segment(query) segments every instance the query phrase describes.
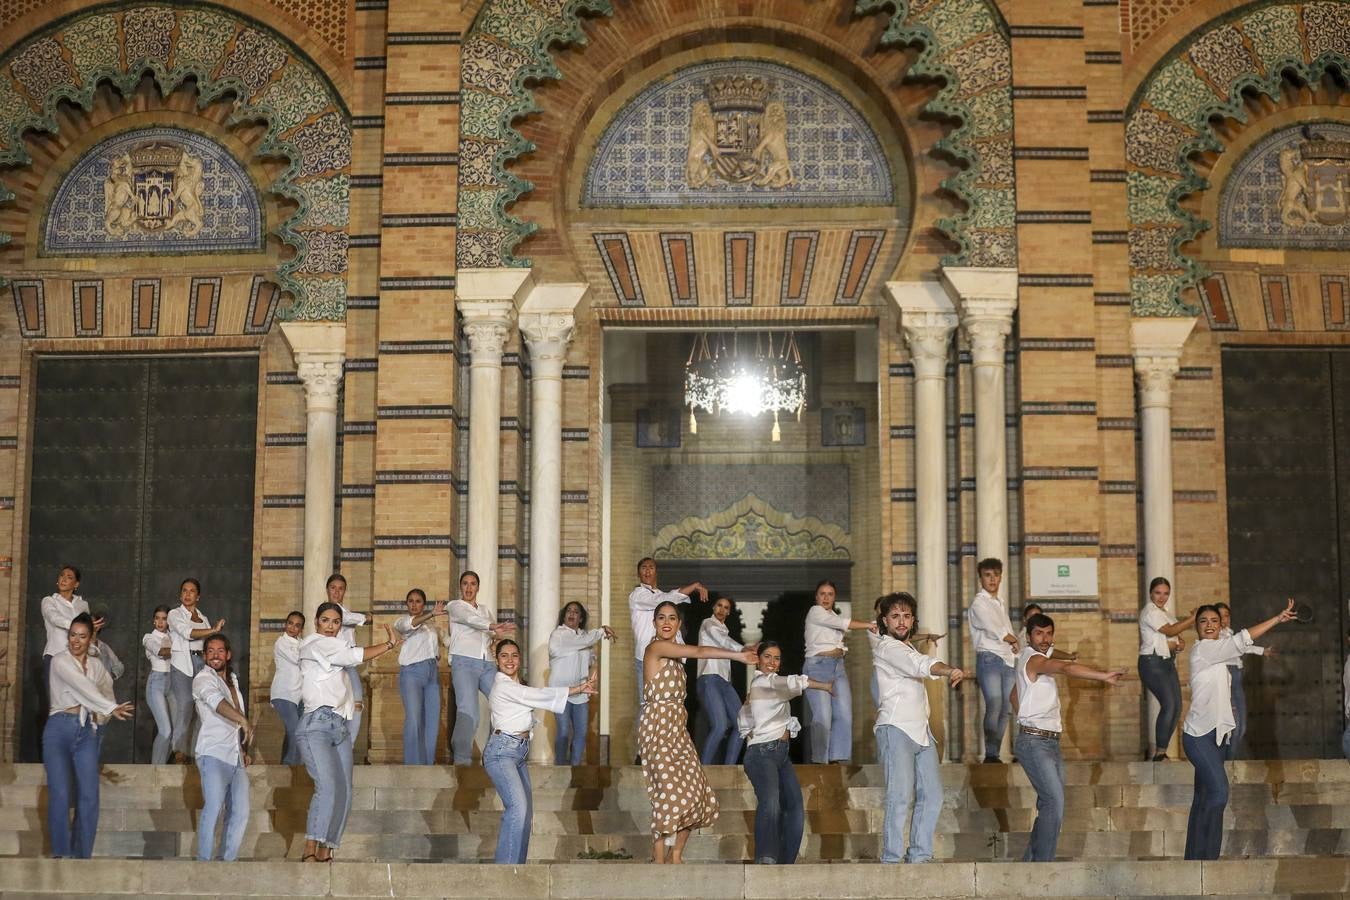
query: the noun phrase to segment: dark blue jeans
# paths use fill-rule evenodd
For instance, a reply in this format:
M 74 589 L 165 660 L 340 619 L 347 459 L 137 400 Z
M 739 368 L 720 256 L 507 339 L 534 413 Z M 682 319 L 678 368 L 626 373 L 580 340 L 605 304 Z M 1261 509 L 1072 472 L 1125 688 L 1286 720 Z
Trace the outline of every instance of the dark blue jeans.
M 1158 753 L 1166 753 L 1178 721 L 1181 707 L 1181 688 L 1174 660 L 1151 654 L 1138 656 L 1138 666 L 1140 678 L 1146 688 L 1159 701 L 1160 709 L 1155 728 L 1155 746 Z
M 803 833 L 804 811 L 801 789 L 789 756 L 789 741 L 778 740 L 749 746 L 745 751 L 744 768 L 755 791 L 757 802 L 754 831 L 755 838 L 754 859 L 756 863 L 789 865 L 795 862 L 799 852 Z
M 1242 741 L 1245 735 L 1247 720 L 1247 711 L 1243 681 L 1243 669 L 1237 666 L 1228 666 L 1231 686 L 1231 700 L 1235 721 L 1235 727 L 1228 740 L 1226 759 L 1233 760 L 1239 758 Z
M 706 765 L 722 764 L 733 765 L 738 761 L 743 741 L 736 727 L 741 701 L 734 688 L 726 679 L 716 675 L 704 675 L 697 679 L 696 686 L 699 702 L 707 721 L 708 728 L 701 755 L 701 761 Z
M 91 858 L 98 826 L 101 735 L 89 717 L 82 726 L 78 715 L 63 712 L 48 716 L 43 730 L 42 743 L 48 795 L 47 814 L 52 856 L 58 858 Z M 73 824 L 71 818 L 72 802 L 75 808 Z
M 1063 818 L 1065 798 L 1064 785 L 1065 777 L 1060 742 L 1055 739 L 1019 731 L 1014 742 L 1016 756 L 1037 794 L 1037 816 L 1021 861 L 1054 861 Z
M 1229 784 L 1224 766 L 1226 746 L 1216 744 L 1214 730 L 1197 738 L 1183 732 L 1182 740 L 1185 753 L 1195 769 L 1193 802 L 1190 809 L 1184 859 L 1191 860 L 1217 860 L 1220 856 L 1223 834 L 1223 816 L 1229 796 Z

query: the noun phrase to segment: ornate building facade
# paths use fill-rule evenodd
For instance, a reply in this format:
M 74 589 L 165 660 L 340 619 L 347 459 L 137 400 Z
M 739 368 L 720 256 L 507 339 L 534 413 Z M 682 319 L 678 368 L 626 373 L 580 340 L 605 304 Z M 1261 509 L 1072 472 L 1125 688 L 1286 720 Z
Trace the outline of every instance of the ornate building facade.
M 388 624 L 413 586 L 448 599 L 463 569 L 479 572 L 487 602 L 521 628 L 534 680 L 547 670 L 546 640 L 563 601 L 577 599 L 622 635 L 602 660 L 604 690 L 591 715 L 593 762 L 632 758 L 635 708 L 626 600 L 638 558 L 656 556 L 663 587 L 695 579 L 738 598 L 747 636 L 775 635 L 820 578 L 834 579 L 858 619 L 887 591 L 914 591 L 938 655 L 974 666 L 963 617 L 979 557 L 1003 558 L 1010 608 L 1035 599 L 1059 622 L 1058 642 L 1103 665 L 1135 667 L 1138 610 L 1149 578 L 1170 577 L 1177 610 L 1229 599 L 1240 624 L 1292 593 L 1317 614 L 1279 659 L 1249 666 L 1254 718 L 1269 725 L 1261 756 L 1336 755 L 1349 550 L 1337 523 L 1347 501 L 1343 348 L 1350 344 L 1350 3 L 1204 0 L 755 0 L 235 0 L 231 3 L 0 1 L 0 275 L 12 306 L 0 326 L 0 587 L 3 746 L 20 757 L 31 749 L 39 600 L 65 562 L 82 567 L 82 592 L 114 622 L 107 639 L 132 660 L 155 605 L 173 603 L 182 577 L 202 579 L 204 611 L 226 617 L 256 708 L 265 708 L 273 640 L 290 609 L 315 609 L 330 571 L 344 573 L 352 607 Z M 1136 680 L 1106 692 L 1094 685 L 1066 690 L 1071 757 L 1136 758 L 1147 711 Z M 733 368 L 792 364 L 806 388 L 792 403 L 692 404 L 686 380 L 703 352 Z M 368 666 L 368 724 L 358 744 L 372 762 L 399 759 L 401 711 L 392 659 Z M 981 749 L 974 690 L 934 712 L 949 758 L 974 760 Z M 850 637 L 856 759 L 871 759 L 867 643 Z M 1258 685 L 1314 680 L 1320 687 L 1277 710 Z

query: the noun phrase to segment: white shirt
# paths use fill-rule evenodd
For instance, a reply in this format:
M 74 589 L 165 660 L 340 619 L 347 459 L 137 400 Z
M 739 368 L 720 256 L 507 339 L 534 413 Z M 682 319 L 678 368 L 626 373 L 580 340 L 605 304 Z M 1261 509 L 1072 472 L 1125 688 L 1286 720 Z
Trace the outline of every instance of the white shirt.
M 937 679 L 942 676 L 932 674 L 932 668 L 938 660 L 920 653 L 909 644 L 888 636 L 881 636 L 868 632 L 879 689 L 877 726 L 886 725 L 897 727 L 919 746 L 927 746 L 931 739 L 929 724 L 929 706 L 924 679 Z
M 809 678 L 805 675 L 785 675 L 756 672 L 747 691 L 747 697 L 738 714 L 737 725 L 739 733 L 746 738 L 747 746 L 780 740 L 785 731 L 792 737 L 796 737 L 802 728 L 798 719 L 790 715 L 789 701 L 807 689 Z
M 274 644 L 273 652 L 274 662 L 274 674 L 270 687 L 269 699 L 274 700 L 280 699 L 299 704 L 302 699 L 302 679 L 300 665 L 300 640 L 283 633 Z
M 206 665 L 193 679 L 193 693 L 199 725 L 194 752 L 196 757 L 208 756 L 222 761 L 230 765 L 238 765 L 242 762 L 239 726 L 216 711 L 222 701 L 231 702 L 241 713 L 245 713 L 244 698 L 236 676 L 232 674 L 229 684 L 215 671 Z M 231 685 L 235 691 L 231 695 Z
M 46 643 L 42 655 L 51 656 L 68 652 L 68 632 L 70 624 L 77 615 L 91 611 L 87 603 L 80 595 L 72 595 L 71 601 L 66 601 L 58 592 L 43 598 L 41 602 L 41 611 L 46 631 Z
M 1252 644 L 1251 646 L 1243 650 L 1243 656 L 1248 655 L 1264 655 L 1265 651 L 1264 646 Z M 1231 628 L 1222 628 L 1220 632 L 1220 637 L 1225 638 L 1232 637 L 1234 633 Z M 1240 656 L 1235 662 L 1229 664 L 1236 666 L 1239 670 L 1243 669 L 1243 658 Z
M 120 678 L 125 671 L 125 667 L 111 647 L 106 642 L 97 639 L 91 642 L 88 651 L 89 656 L 99 658 L 114 680 Z
M 717 620 L 713 615 L 704 620 L 700 628 L 698 642 L 699 646 L 710 646 L 739 652 L 744 649 L 742 645 L 731 638 L 726 624 Z M 697 676 L 714 675 L 730 682 L 731 660 L 723 659 L 699 659 L 697 663 Z
M 677 591 L 662 592 L 653 587 L 640 583 L 630 593 L 628 600 L 632 628 L 635 644 L 635 657 L 640 660 L 644 658 L 646 647 L 655 639 L 654 610 L 664 602 L 681 604 L 690 602 L 690 597 Z M 675 643 L 684 643 L 682 636 L 677 630 Z
M 171 641 L 171 660 L 172 668 L 190 677 L 195 675 L 191 657 L 192 652 L 200 653 L 203 648 L 203 639 L 191 639 L 191 630 L 210 629 L 213 623 L 199 605 L 195 609 L 201 621 L 196 623 L 192 619 L 192 614 L 185 606 L 181 605 L 168 613 L 168 625 Z
M 142 644 L 146 657 L 150 663 L 152 672 L 169 672 L 171 667 L 168 659 L 160 657 L 159 652 L 164 646 L 171 646 L 171 638 L 168 632 L 153 630 L 142 637 Z
M 1139 614 L 1139 627 L 1141 640 L 1139 656 L 1157 655 L 1165 659 L 1171 658 L 1171 651 L 1168 645 L 1168 637 L 1158 629 L 1176 623 L 1176 618 L 1150 601 Z
M 967 618 L 971 631 L 972 643 L 976 652 L 987 652 L 1000 657 L 1010 668 L 1015 664 L 1016 654 L 1010 645 L 1002 638 L 1013 633 L 1012 625 L 1006 605 L 1002 600 L 981 589 L 972 601 L 967 611 Z
M 491 658 L 491 627 L 496 624 L 495 615 L 480 603 L 476 606 L 457 598 L 448 605 L 448 615 L 452 626 L 446 639 L 450 654 L 485 660 Z
M 412 626 L 412 616 L 406 613 L 394 622 L 393 629 L 404 638 L 399 653 L 399 666 L 412 665 L 429 659 L 435 661 L 439 660 L 438 632 L 429 620 L 416 627 Z
M 589 676 L 590 667 L 596 656 L 593 648 L 604 636 L 603 628 L 583 631 L 560 624 L 551 633 L 548 644 L 550 663 L 549 685 L 556 687 L 570 687 L 584 682 Z M 568 703 L 583 704 L 588 702 L 588 695 L 579 693 L 568 697 Z
M 338 636 L 349 646 L 356 646 L 355 628 L 366 624 L 366 616 L 360 613 L 350 611 L 345 606 L 338 604 L 342 612 L 342 624 Z
M 71 707 L 80 706 L 79 719 L 81 725 L 85 724 L 90 714 L 94 714 L 95 726 L 102 724 L 118 705 L 113 694 L 112 678 L 101 662 L 95 657 L 87 657 L 83 670 L 78 661 L 67 652 L 53 655 L 50 666 L 49 694 L 50 698 L 49 715 L 60 713 Z
M 1253 643 L 1247 630 L 1243 629 L 1232 637 L 1209 640 L 1197 640 L 1189 651 L 1191 705 L 1183 725 L 1184 732 L 1194 737 L 1201 737 L 1214 731 L 1217 744 L 1222 744 L 1224 740 L 1235 728 L 1231 694 L 1231 679 L 1228 667 Z
M 359 664 L 364 658 L 364 649 L 348 646 L 342 638 L 311 634 L 300 643 L 300 667 L 302 678 L 302 702 L 307 711 L 327 706 L 348 720 L 353 719 L 355 702 L 345 668 Z
M 1026 668 L 1028 661 L 1034 656 L 1042 656 L 1047 659 L 1051 658 L 1053 645 L 1042 655 L 1033 648 L 1025 645 L 1016 657 L 1016 684 L 1018 696 L 1018 707 L 1017 720 L 1019 724 L 1047 731 L 1063 732 L 1057 684 L 1054 677 L 1043 672 L 1032 682 Z
M 489 699 L 492 729 L 512 734 L 532 732 L 535 724 L 532 709 L 544 709 L 560 715 L 567 705 L 568 687 L 530 687 L 520 684 L 499 671 L 495 677 Z
M 809 658 L 831 650 L 839 649 L 847 652 L 844 642 L 850 620 L 834 611 L 828 611 L 817 603 L 809 609 L 806 617 L 804 630 L 805 644 L 805 656 Z

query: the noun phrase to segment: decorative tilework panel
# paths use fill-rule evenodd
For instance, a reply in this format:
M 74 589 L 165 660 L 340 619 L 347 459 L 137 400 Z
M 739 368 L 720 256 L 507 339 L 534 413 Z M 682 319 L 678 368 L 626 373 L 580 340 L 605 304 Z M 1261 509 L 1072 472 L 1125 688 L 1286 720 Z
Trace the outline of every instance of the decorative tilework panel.
M 46 217 L 40 254 L 94 256 L 142 254 L 221 253 L 262 250 L 264 234 L 260 198 L 248 174 L 226 149 L 202 135 L 179 128 L 156 127 L 123 133 L 101 142 L 81 157 L 57 188 Z M 185 193 L 200 200 L 200 226 L 189 218 L 165 228 L 173 219 L 174 206 Z M 153 144 L 186 150 L 176 170 L 145 152 L 144 159 L 135 152 Z M 109 201 L 126 204 L 126 220 L 110 230 Z M 111 179 L 113 166 L 120 161 L 131 164 L 129 171 Z M 183 183 L 185 178 L 200 178 L 200 193 Z M 200 172 L 192 173 L 188 155 L 200 163 Z M 118 193 L 124 185 L 132 194 Z
M 582 203 L 594 207 L 679 207 L 788 205 L 811 206 L 891 205 L 896 201 L 889 163 L 876 134 L 858 110 L 833 89 L 817 79 L 781 64 L 745 59 L 701 63 L 684 68 L 642 91 L 620 111 L 603 135 L 586 175 Z M 699 187 L 690 185 L 691 156 L 703 157 L 695 106 L 708 101 L 707 87 L 714 79 L 737 77 L 762 79 L 773 88 L 757 100 L 746 100 L 737 111 L 722 113 L 714 103 L 718 144 L 739 123 L 750 136 L 742 156 L 749 159 L 760 137 L 768 133 L 766 106 L 781 102 L 787 117 L 786 146 L 792 181 L 780 187 L 759 184 L 761 177 L 732 182 L 715 174 Z
M 1350 124 L 1320 122 L 1293 126 L 1274 132 L 1255 145 L 1237 164 L 1224 185 L 1220 203 L 1219 240 L 1221 246 L 1281 248 L 1344 249 L 1350 246 L 1350 162 L 1324 163 L 1318 160 L 1304 160 L 1299 149 L 1308 142 L 1301 130 L 1307 126 L 1318 137 L 1350 143 Z M 1282 163 L 1291 169 L 1289 175 L 1282 171 Z
M 652 533 L 689 517 L 707 518 L 752 493 L 773 507 L 800 517 L 809 516 L 840 527 L 846 532 L 850 530 L 849 466 L 842 464 L 794 465 L 754 464 L 705 464 L 694 466 L 675 464 L 652 467 Z

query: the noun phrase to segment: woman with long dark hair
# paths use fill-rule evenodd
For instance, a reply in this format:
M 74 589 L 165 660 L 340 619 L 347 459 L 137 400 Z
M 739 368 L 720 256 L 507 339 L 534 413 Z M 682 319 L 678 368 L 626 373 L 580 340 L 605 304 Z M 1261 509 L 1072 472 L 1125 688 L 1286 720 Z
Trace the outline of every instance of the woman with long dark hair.
M 168 606 L 156 606 L 153 615 L 152 630 L 143 636 L 142 644 L 145 655 L 150 665 L 146 686 L 146 701 L 156 726 L 156 734 L 152 746 L 151 763 L 157 766 L 168 761 L 172 735 L 172 727 L 170 715 L 171 639 L 168 629 Z
M 851 758 L 852 732 L 851 692 L 844 659 L 847 650 L 844 639 L 848 631 L 870 629 L 873 623 L 841 617 L 835 607 L 837 588 L 831 580 L 825 579 L 816 584 L 815 603 L 808 611 L 805 626 L 805 659 L 802 672 L 815 681 L 832 684 L 832 692 L 814 691 L 806 694 L 808 743 L 808 761 L 812 763 L 846 762 Z
M 282 722 L 284 731 L 281 764 L 291 766 L 301 763 L 296 735 L 302 711 L 302 679 L 300 669 L 300 651 L 301 637 L 306 619 L 301 611 L 291 611 L 284 622 L 284 632 L 274 644 L 274 675 L 270 687 L 270 702 Z
M 698 660 L 696 687 L 700 706 L 706 721 L 707 729 L 700 760 L 706 765 L 716 764 L 735 765 L 739 758 L 744 743 L 737 729 L 737 718 L 742 702 L 731 682 L 731 662 L 720 659 Z M 734 600 L 729 597 L 721 597 L 714 602 L 712 613 L 700 626 L 698 644 L 739 652 L 745 647 L 730 636 L 727 621 L 735 609 Z
M 504 639 L 495 648 L 494 655 L 497 671 L 489 700 L 492 734 L 483 750 L 483 764 L 503 803 L 503 812 L 494 859 L 495 863 L 524 864 L 527 858 L 532 818 L 532 787 L 528 770 L 529 745 L 535 722 L 533 710 L 542 708 L 560 716 L 570 696 L 595 694 L 595 682 L 589 678 L 571 686 L 534 688 L 526 686 L 519 678 L 521 655 L 519 646 L 514 640 Z
M 614 640 L 615 634 L 612 628 L 603 625 L 593 630 L 587 630 L 589 614 L 580 602 L 568 601 L 560 611 L 557 625 L 550 636 L 548 646 L 550 665 L 548 684 L 552 687 L 572 687 L 588 680 L 594 681 L 598 673 L 595 646 L 603 639 Z M 584 758 L 587 735 L 589 705 L 587 692 L 577 691 L 569 696 L 564 712 L 556 716 L 556 733 L 554 747 L 555 765 L 581 765 Z
M 474 738 L 480 716 L 478 695 L 489 698 L 495 680 L 496 670 L 491 651 L 494 641 L 515 631 L 514 623 L 497 623 L 494 612 L 478 600 L 480 578 L 474 571 L 465 571 L 459 579 L 460 597 L 449 604 L 448 611 L 451 626 L 448 638 L 452 687 L 456 706 L 456 714 L 450 740 L 454 765 L 471 765 Z
M 1181 634 L 1195 622 L 1195 613 L 1191 612 L 1181 621 L 1166 610 L 1171 594 L 1171 584 L 1165 577 L 1156 577 L 1149 584 L 1149 599 L 1139 615 L 1141 642 L 1138 663 L 1140 679 L 1159 704 L 1159 713 L 1156 721 L 1150 758 L 1154 761 L 1166 760 L 1168 748 L 1180 716 L 1181 706 L 1181 692 L 1174 654 L 1184 650 L 1185 644 Z
M 406 595 L 405 602 L 407 613 L 396 620 L 393 627 L 401 636 L 404 642 L 400 650 L 398 685 L 404 711 L 403 740 L 403 760 L 405 765 L 433 765 L 440 721 L 439 637 L 431 621 L 438 616 L 445 615 L 445 603 L 439 600 L 430 610 L 426 608 L 426 594 L 419 588 L 412 588 Z
M 167 619 L 171 642 L 171 665 L 170 680 L 173 762 L 186 763 L 194 709 L 192 686 L 193 677 L 204 667 L 202 639 L 224 630 L 225 619 L 218 620 L 214 625 L 200 608 L 201 584 L 196 578 L 189 577 L 180 582 L 180 605 L 168 613 Z

